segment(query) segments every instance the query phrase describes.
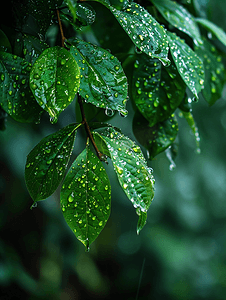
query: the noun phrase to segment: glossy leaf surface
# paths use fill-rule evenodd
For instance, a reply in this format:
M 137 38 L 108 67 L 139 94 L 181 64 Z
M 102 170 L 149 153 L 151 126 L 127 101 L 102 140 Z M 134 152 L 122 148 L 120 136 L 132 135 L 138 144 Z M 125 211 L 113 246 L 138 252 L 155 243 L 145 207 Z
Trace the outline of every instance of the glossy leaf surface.
M 143 52 L 153 58 L 157 58 L 162 61 L 163 65 L 169 65 L 170 62 L 168 58 L 168 50 L 169 50 L 166 32 L 164 28 L 140 5 L 132 2 L 127 5 L 123 10 L 118 10 L 115 8 L 110 6 L 109 8 L 116 18 L 121 26 L 126 32 L 136 47 L 137 47 Z
M 37 101 L 41 107 L 49 113 L 52 123 L 57 122 L 58 117 L 61 112 L 73 101 L 75 95 L 78 90 L 80 82 L 80 73 L 79 68 L 75 60 L 71 54 L 65 49 L 61 47 L 55 46 L 56 47 L 49 48 L 44 51 L 35 62 L 32 68 L 30 76 L 30 86 L 33 93 Z
M 206 101 L 211 105 L 213 105 L 221 96 L 224 84 L 225 77 L 224 70 L 224 65 L 222 64 L 222 60 L 216 49 L 211 43 L 206 40 L 205 39 L 203 45 L 198 45 L 200 46 L 195 45 L 195 51 L 200 58 L 202 59 L 204 65 L 205 73 L 204 90 L 203 88 L 202 93 Z
M 173 63 L 168 67 L 164 67 L 157 59 L 152 59 L 144 54 L 138 55 L 134 65 L 134 70 L 132 84 L 132 98 L 140 112 L 148 121 L 151 127 L 157 123 L 165 120 L 172 114 L 182 101 L 185 92 L 186 86 L 178 73 L 177 69 Z
M 205 77 L 203 64 L 201 60 L 193 50 L 181 39 L 174 33 L 168 32 L 168 37 L 170 48 L 171 54 L 179 73 L 186 84 L 193 94 L 198 98 L 198 94 L 204 86 L 203 87 Z
M 83 243 L 88 250 L 90 245 L 98 236 L 105 225 L 110 215 L 111 195 L 111 186 L 105 170 L 101 162 L 88 146 L 87 146 L 85 150 L 79 155 L 73 163 L 64 181 L 61 192 L 61 205 L 64 217 L 69 226 L 75 234 L 78 239 Z
M 76 131 L 76 129 L 81 125 L 71 124 L 61 129 L 55 133 L 48 136 L 41 140 L 39 144 L 35 146 L 33 150 L 29 154 L 27 158 L 26 166 L 25 171 L 25 178 L 27 187 L 30 194 L 34 202 L 45 199 L 51 195 L 57 188 L 63 178 L 73 147 Z
M 20 122 L 33 122 L 38 123 L 40 119 L 40 116 L 43 111 L 37 103 L 34 98 L 29 86 L 29 77 L 31 68 L 31 64 L 24 59 L 15 55 L 10 54 L 5 52 L 0 52 L 0 104 L 5 111 L 14 119 Z
M 148 123 L 148 121 L 142 117 L 139 113 L 136 113 L 134 117 L 133 124 L 133 131 L 135 136 L 139 143 L 145 147 L 148 151 L 149 155 L 149 159 L 153 159 L 156 155 L 162 152 L 170 146 L 174 141 L 177 135 L 178 131 L 178 125 L 177 120 L 174 114 L 166 120 L 158 123 L 151 127 Z
M 178 29 L 184 32 L 193 38 L 194 40 L 202 42 L 198 26 L 197 25 L 194 17 L 182 6 L 173 1 L 169 0 L 152 0 L 152 1 L 156 7 L 165 19 L 172 25 Z
M 197 18 L 196 21 L 203 26 L 208 30 L 212 32 L 226 47 L 226 33 L 219 27 L 210 21 L 205 19 Z
M 149 207 L 153 199 L 154 195 L 154 179 L 152 173 L 152 169 L 148 167 L 140 148 L 134 142 L 112 127 L 106 128 L 101 128 L 95 131 L 94 136 L 94 140 L 97 134 L 106 143 L 108 150 L 104 154 L 108 155 L 110 153 L 112 162 L 120 184 L 122 188 L 133 205 L 136 209 L 136 211 L 139 216 L 137 231 L 139 233 L 141 229 L 141 223 L 144 226 L 146 219 L 146 214 Z
M 70 49 L 71 54 L 76 58 L 81 71 L 81 83 L 79 93 L 86 101 L 91 103 L 98 107 L 112 110 L 118 110 L 122 115 L 127 115 L 127 111 L 125 108 L 128 89 L 127 79 L 122 68 L 120 63 L 117 58 L 107 51 L 90 43 L 85 42 L 81 40 L 74 40 Z

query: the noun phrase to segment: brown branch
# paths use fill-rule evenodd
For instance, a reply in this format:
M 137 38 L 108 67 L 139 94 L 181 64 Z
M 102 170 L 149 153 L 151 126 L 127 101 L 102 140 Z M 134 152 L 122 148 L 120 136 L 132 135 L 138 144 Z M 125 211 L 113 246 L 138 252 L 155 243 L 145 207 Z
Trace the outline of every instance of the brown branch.
M 57 17 L 60 30 L 61 36 L 61 43 L 62 47 L 64 47 L 64 43 L 66 39 L 64 35 L 63 30 L 62 24 L 59 13 L 59 11 L 57 8 Z
M 82 100 L 80 95 L 78 93 L 78 102 L 79 104 L 82 117 L 82 124 L 84 124 L 87 135 L 90 139 L 93 146 L 96 152 L 98 158 L 102 161 L 104 161 L 104 156 L 99 150 L 95 142 L 89 126 L 85 116 L 85 114 Z

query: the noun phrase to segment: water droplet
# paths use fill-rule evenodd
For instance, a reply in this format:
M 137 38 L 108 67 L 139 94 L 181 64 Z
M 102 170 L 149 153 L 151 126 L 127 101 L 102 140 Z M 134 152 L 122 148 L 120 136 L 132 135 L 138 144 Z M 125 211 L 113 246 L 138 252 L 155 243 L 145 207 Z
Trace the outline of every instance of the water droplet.
M 124 183 L 123 185 L 123 189 L 126 189 L 128 186 L 128 184 Z
M 73 202 L 74 200 L 73 196 L 71 195 L 69 195 L 68 200 L 69 202 Z
M 120 68 L 119 66 L 115 66 L 114 68 L 117 72 Z
M 103 221 L 100 221 L 99 224 L 99 226 L 102 226 L 103 225 Z
M 66 61 L 65 59 L 62 59 L 60 63 L 62 64 L 60 65 L 65 65 Z
M 108 108 L 105 109 L 105 113 L 108 117 L 112 117 L 114 115 L 114 111 L 112 109 Z

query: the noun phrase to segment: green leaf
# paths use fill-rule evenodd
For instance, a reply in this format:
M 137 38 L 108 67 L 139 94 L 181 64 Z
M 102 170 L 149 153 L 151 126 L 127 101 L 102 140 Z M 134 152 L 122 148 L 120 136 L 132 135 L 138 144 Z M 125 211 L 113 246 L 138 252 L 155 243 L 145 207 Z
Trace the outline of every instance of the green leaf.
M 193 94 L 198 98 L 198 94 L 203 87 L 205 77 L 203 64 L 201 60 L 193 50 L 181 39 L 174 33 L 168 32 L 168 39 L 170 47 L 171 54 L 179 73 L 186 84 Z
M 140 232 L 141 228 L 145 223 L 147 211 L 153 199 L 154 195 L 154 179 L 152 173 L 152 169 L 148 167 L 140 148 L 134 142 L 111 126 L 107 128 L 103 128 L 97 129 L 94 133 L 94 140 L 98 135 L 106 144 L 108 149 L 104 154 L 108 155 L 110 153 L 115 172 L 116 172 L 119 182 L 122 188 L 133 205 L 136 209 L 136 211 L 139 216 L 138 227 L 137 231 Z
M 40 107 L 35 100 L 29 87 L 29 77 L 31 68 L 31 64 L 24 59 L 15 55 L 10 54 L 5 52 L 0 52 L 0 104 L 5 111 L 14 119 L 20 122 L 33 122 L 38 123 L 40 120 L 40 116 L 43 111 Z
M 149 159 L 153 159 L 156 155 L 162 152 L 170 146 L 174 141 L 177 135 L 178 131 L 178 126 L 177 119 L 173 113 L 170 118 L 162 122 L 160 122 L 151 127 L 148 123 L 148 121 L 143 118 L 141 114 L 136 113 L 134 117 L 133 124 L 133 131 L 135 136 L 139 143 L 145 147 L 148 151 L 149 155 Z
M 51 195 L 57 188 L 63 178 L 66 168 L 70 158 L 73 147 L 76 131 L 81 124 L 77 125 L 75 124 L 71 124 L 48 136 L 41 140 L 39 144 L 30 152 L 27 158 L 26 166 L 25 171 L 25 179 L 28 190 L 34 202 L 39 201 L 45 199 Z
M 61 205 L 64 217 L 69 226 L 75 234 L 78 240 L 82 242 L 88 250 L 90 245 L 98 236 L 104 227 L 110 215 L 111 195 L 111 186 L 105 170 L 101 162 L 91 150 L 88 145 L 85 150 L 79 155 L 73 163 L 64 181 L 61 192 Z
M 66 0 L 66 2 L 71 13 L 73 17 L 74 23 L 77 18 L 77 1 L 73 0 Z
M 35 62 L 32 68 L 30 75 L 30 86 L 33 93 L 37 101 L 41 107 L 49 113 L 52 123 L 57 122 L 58 117 L 61 112 L 73 101 L 75 94 L 78 90 L 80 82 L 80 73 L 79 68 L 73 56 L 65 49 L 59 46 L 55 46 L 47 49 L 43 52 Z
M 219 27 L 210 21 L 205 19 L 200 18 L 196 18 L 196 21 L 203 26 L 208 30 L 212 32 L 226 47 L 226 33 Z
M 169 168 L 170 172 L 171 171 L 176 168 L 175 160 L 177 156 L 178 152 L 178 144 L 174 142 L 173 144 L 168 147 L 165 151 L 166 156 L 168 159 L 170 163 Z
M 5 33 L 0 29 L 0 51 L 4 51 L 2 52 L 6 51 L 11 53 L 12 52 L 12 48 L 10 43 Z
M 93 104 L 98 107 L 110 110 L 118 110 L 123 115 L 127 115 L 127 111 L 125 108 L 128 89 L 127 79 L 122 68 L 120 63 L 117 58 L 107 51 L 95 45 L 77 39 L 72 42 L 70 50 L 71 54 L 76 58 L 81 71 L 81 83 L 79 93 L 86 101 Z
M 205 73 L 204 90 L 203 88 L 202 93 L 205 99 L 209 104 L 209 105 L 213 105 L 221 96 L 225 80 L 224 66 L 222 63 L 222 59 L 220 55 L 218 55 L 218 53 L 216 49 L 211 43 L 206 40 L 205 39 L 203 44 L 199 46 L 195 45 L 195 51 L 197 54 L 202 60 L 204 65 Z
M 111 6 L 109 8 L 116 18 L 121 26 L 126 32 L 136 47 L 137 47 L 143 52 L 153 58 L 158 58 L 165 66 L 170 64 L 168 57 L 168 50 L 169 50 L 166 31 L 143 7 L 138 4 L 132 2 L 127 5 L 124 9 L 120 11 L 115 8 Z
M 94 20 L 95 22 L 96 13 L 92 6 L 87 3 L 78 3 L 77 12 L 77 18 L 81 25 L 83 26 L 87 26 L 93 24 Z
M 176 68 L 173 62 L 169 67 L 165 68 L 157 59 L 152 59 L 144 54 L 138 55 L 134 65 L 134 70 L 132 82 L 132 97 L 141 114 L 148 120 L 150 128 L 157 123 L 166 120 L 172 114 L 182 101 L 185 92 L 186 86 L 178 73 Z
M 45 42 L 41 41 L 37 38 L 33 36 L 25 35 L 23 35 L 23 45 L 24 43 L 23 52 L 24 56 L 26 60 L 32 64 L 35 62 L 35 61 L 44 50 L 48 48 L 48 46 Z
M 201 43 L 202 42 L 198 26 L 196 23 L 195 18 L 182 6 L 173 1 L 167 0 L 152 0 L 152 1 L 163 17 L 172 25 L 178 29 L 184 32 L 190 36 L 196 41 Z

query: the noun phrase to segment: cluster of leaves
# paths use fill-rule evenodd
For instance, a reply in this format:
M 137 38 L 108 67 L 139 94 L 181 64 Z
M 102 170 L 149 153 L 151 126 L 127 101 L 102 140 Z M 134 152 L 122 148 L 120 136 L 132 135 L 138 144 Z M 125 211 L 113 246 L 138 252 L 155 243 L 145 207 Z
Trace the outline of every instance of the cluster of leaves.
M 5 129 L 4 122 L 7 114 L 17 121 L 39 123 L 41 114 L 45 111 L 49 114 L 51 123 L 56 123 L 60 114 L 75 99 L 81 110 L 82 119 L 80 123 L 71 124 L 44 138 L 30 153 L 27 158 L 25 173 L 26 184 L 34 203 L 50 196 L 63 180 L 61 192 L 61 207 L 66 221 L 77 237 L 88 249 L 104 227 L 110 214 L 111 198 L 111 187 L 103 164 L 110 158 L 118 178 L 119 183 L 136 210 L 139 217 L 137 228 L 138 234 L 146 222 L 147 212 L 154 196 L 154 181 L 152 169 L 148 166 L 140 147 L 117 128 L 102 122 L 87 123 L 86 113 L 90 104 L 98 114 L 104 110 L 105 114 L 110 117 L 117 111 L 123 116 L 127 116 L 126 103 L 130 98 L 135 113 L 133 121 L 133 132 L 138 142 L 148 151 L 149 159 L 153 159 L 159 153 L 165 151 L 173 167 L 174 163 L 178 125 L 175 111 L 179 109 L 194 133 L 199 151 L 199 134 L 192 115 L 191 106 L 193 99 L 198 99 L 200 91 L 210 106 L 220 97 L 225 79 L 224 69 L 219 52 L 209 37 L 210 32 L 226 46 L 226 35 L 222 30 L 208 20 L 194 17 L 194 13 L 199 16 L 196 1 L 185 7 L 170 0 L 150 0 L 145 6 L 128 0 L 96 0 L 89 3 L 72 0 L 25 0 L 20 2 L 10 1 L 14 8 L 12 13 L 14 22 L 3 25 L 0 31 L 0 130 Z M 82 126 L 86 128 L 87 140 L 86 147 L 75 160 L 65 176 L 68 163 L 72 152 L 77 131 Z M 49 46 L 45 39 L 46 32 L 52 23 L 58 23 L 61 35 L 61 45 Z M 81 38 L 85 26 L 90 26 L 98 42 L 98 46 Z M 114 26 L 108 26 L 108 21 L 113 22 Z

